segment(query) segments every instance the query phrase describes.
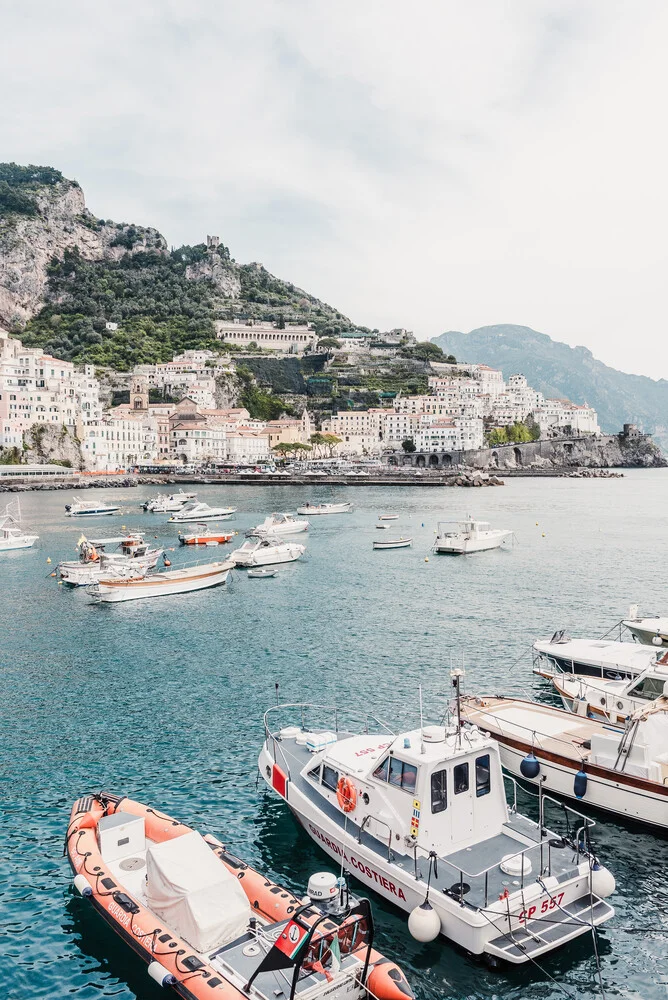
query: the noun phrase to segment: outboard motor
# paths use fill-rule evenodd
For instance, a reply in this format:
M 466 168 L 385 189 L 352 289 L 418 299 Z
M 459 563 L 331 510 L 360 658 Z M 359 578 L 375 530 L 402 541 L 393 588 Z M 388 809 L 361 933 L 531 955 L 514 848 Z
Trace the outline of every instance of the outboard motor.
M 314 874 L 309 878 L 307 894 L 311 901 L 325 911 L 333 915 L 340 914 L 348 910 L 355 901 L 350 895 L 345 878 L 337 876 L 329 872 L 319 872 Z

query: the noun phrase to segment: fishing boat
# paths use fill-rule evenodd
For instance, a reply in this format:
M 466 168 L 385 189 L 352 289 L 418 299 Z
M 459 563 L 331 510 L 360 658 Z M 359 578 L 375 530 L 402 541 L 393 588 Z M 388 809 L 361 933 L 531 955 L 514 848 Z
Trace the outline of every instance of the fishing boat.
M 631 617 L 622 621 L 622 625 L 630 631 L 635 640 L 645 645 L 668 646 L 668 618 L 659 616 L 654 617 L 640 618 Z
M 180 531 L 178 536 L 180 544 L 185 545 L 214 545 L 225 544 L 231 541 L 234 536 L 234 532 L 223 532 L 212 530 L 204 521 L 201 525 L 201 530 L 190 533 L 181 533 Z
M 146 964 L 149 978 L 187 1000 L 250 1000 L 321 1000 L 405 1000 L 413 995 L 400 967 L 374 949 L 374 922 L 369 900 L 352 896 L 343 879 L 324 871 L 310 876 L 307 899 L 300 899 L 233 855 L 217 837 L 202 834 L 153 808 L 122 796 L 101 793 L 83 796 L 73 806 L 66 835 L 66 847 L 75 889 Z
M 402 538 L 376 541 L 373 541 L 373 550 L 406 548 L 412 546 L 412 538 L 408 538 L 400 537 Z
M 259 568 L 257 569 L 250 569 L 247 574 L 249 578 L 259 579 L 272 578 L 277 576 L 277 570 L 266 568 Z
M 614 916 L 614 909 L 602 898 L 614 891 L 614 879 L 593 854 L 588 835 L 594 822 L 545 794 L 541 785 L 537 823 L 507 805 L 498 743 L 479 729 L 463 730 L 461 723 L 421 727 L 397 734 L 371 715 L 305 704 L 276 706 L 265 713 L 265 740 L 257 762 L 264 781 L 287 805 L 307 833 L 330 856 L 383 897 L 409 913 L 408 930 L 418 941 L 432 941 L 441 933 L 473 955 L 495 962 L 526 963 L 591 930 Z M 548 812 L 554 810 L 554 820 L 571 822 L 560 836 L 548 826 Z M 507 778 L 514 792 L 517 783 Z
M 342 503 L 331 503 L 313 504 L 307 503 L 297 508 L 298 515 L 331 515 L 335 514 L 348 513 L 352 511 L 352 504 L 348 502 Z
M 308 520 L 302 519 L 303 520 L 296 519 L 291 513 L 272 513 L 261 523 L 247 533 L 248 536 L 281 536 L 304 532 L 308 530 L 309 526 Z
M 190 492 L 184 492 L 181 488 L 178 492 L 170 495 L 161 494 L 147 500 L 141 504 L 142 509 L 152 512 L 172 512 L 181 510 L 184 505 L 195 500 L 198 493 Z
M 575 715 L 563 709 L 516 698 L 468 696 L 462 706 L 462 716 L 474 726 L 483 728 L 499 745 L 502 764 L 511 774 L 561 795 L 618 815 L 668 830 L 668 699 L 660 698 L 632 715 L 623 729 L 587 717 L 585 709 Z
M 96 585 L 89 588 L 88 592 L 98 601 L 105 603 L 114 603 L 140 599 L 175 595 L 193 592 L 225 584 L 233 563 L 229 561 L 221 561 L 164 571 L 151 575 L 120 578 L 112 576 L 101 578 Z
M 292 542 L 286 542 L 277 538 L 261 538 L 257 540 L 248 539 L 237 549 L 232 552 L 230 557 L 235 564 L 241 566 L 251 567 L 292 562 L 300 558 L 306 550 L 304 545 Z
M 533 645 L 534 672 L 538 674 L 549 673 L 558 670 L 568 673 L 610 679 L 630 679 L 636 677 L 653 664 L 663 655 L 663 651 L 641 646 L 632 642 L 622 642 L 609 639 L 572 639 L 562 630 L 554 633 L 550 640 L 536 640 Z
M 386 514 L 384 515 L 380 515 L 379 518 L 380 521 L 386 521 L 397 520 L 400 516 L 396 514 Z
M 156 566 L 164 550 L 157 548 L 152 549 L 144 540 L 142 533 L 133 533 L 129 535 L 105 538 L 89 539 L 82 535 L 77 544 L 79 559 L 72 561 L 65 561 L 58 564 L 57 572 L 63 582 L 73 587 L 94 585 L 105 576 L 124 577 L 143 575 Z M 115 551 L 107 552 L 108 546 L 115 546 Z
M 5 508 L 4 514 L 0 514 L 0 552 L 32 547 L 38 539 L 38 535 L 27 533 L 22 526 L 21 517 L 20 503 L 18 500 L 9 503 Z
M 236 508 L 224 507 L 212 507 L 203 502 L 189 502 L 179 511 L 173 514 L 168 521 L 181 523 L 188 522 L 196 522 L 228 519 L 236 512 Z
M 111 515 L 119 511 L 121 507 L 108 504 L 102 501 L 95 503 L 89 503 L 75 496 L 72 504 L 65 505 L 66 516 L 71 517 L 96 516 Z
M 464 521 L 447 521 L 439 522 L 437 534 L 433 547 L 434 552 L 442 554 L 464 554 L 488 550 L 500 547 L 503 543 L 512 537 L 513 531 L 506 529 L 493 529 L 489 522 L 475 520 L 470 516 Z

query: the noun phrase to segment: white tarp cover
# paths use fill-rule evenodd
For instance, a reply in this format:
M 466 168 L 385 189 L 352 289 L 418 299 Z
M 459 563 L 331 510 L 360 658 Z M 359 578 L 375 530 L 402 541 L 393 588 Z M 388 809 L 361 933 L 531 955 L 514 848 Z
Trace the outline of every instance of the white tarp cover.
M 150 846 L 146 853 L 147 875 L 147 904 L 173 933 L 181 937 L 200 953 L 211 952 L 241 935 L 246 929 L 251 912 L 248 900 L 239 882 L 213 853 L 199 833 L 193 831 L 180 837 Z

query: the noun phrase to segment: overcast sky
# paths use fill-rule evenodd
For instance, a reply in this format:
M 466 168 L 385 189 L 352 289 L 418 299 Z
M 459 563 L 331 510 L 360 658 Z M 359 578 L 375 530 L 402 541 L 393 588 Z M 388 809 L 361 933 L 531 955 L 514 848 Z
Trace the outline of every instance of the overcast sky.
M 172 244 L 201 242 L 207 233 L 219 234 L 238 261 L 256 260 L 370 327 L 408 326 L 421 338 L 493 323 L 523 323 L 573 345 L 584 344 L 605 362 L 629 371 L 668 377 L 666 322 L 668 5 L 664 0 L 512 0 L 412 0 L 187 0 L 101 0 L 24 0 L 4 7 L 0 48 L 0 159 L 53 165 L 83 185 L 89 207 L 99 216 L 157 226 Z

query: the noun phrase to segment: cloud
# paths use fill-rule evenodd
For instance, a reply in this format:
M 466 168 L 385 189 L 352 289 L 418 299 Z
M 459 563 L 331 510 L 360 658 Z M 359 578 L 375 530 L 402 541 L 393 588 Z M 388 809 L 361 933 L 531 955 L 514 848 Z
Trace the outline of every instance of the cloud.
M 451 3 L 340 0 L 336 3 L 198 0 L 185 4 L 162 0 L 94 5 L 78 0 L 26 0 L 5 12 L 0 87 L 13 98 L 0 109 L 1 158 L 53 164 L 81 182 L 92 210 L 105 217 L 156 225 L 172 243 L 201 241 L 206 232 L 218 232 L 239 260 L 257 260 L 372 327 L 407 326 L 423 337 L 495 322 L 522 322 L 572 344 L 584 343 L 605 361 L 632 371 L 668 376 L 668 342 L 663 335 L 663 288 L 666 270 L 666 141 L 663 128 L 668 7 L 649 0 L 631 6 L 616 0 Z

